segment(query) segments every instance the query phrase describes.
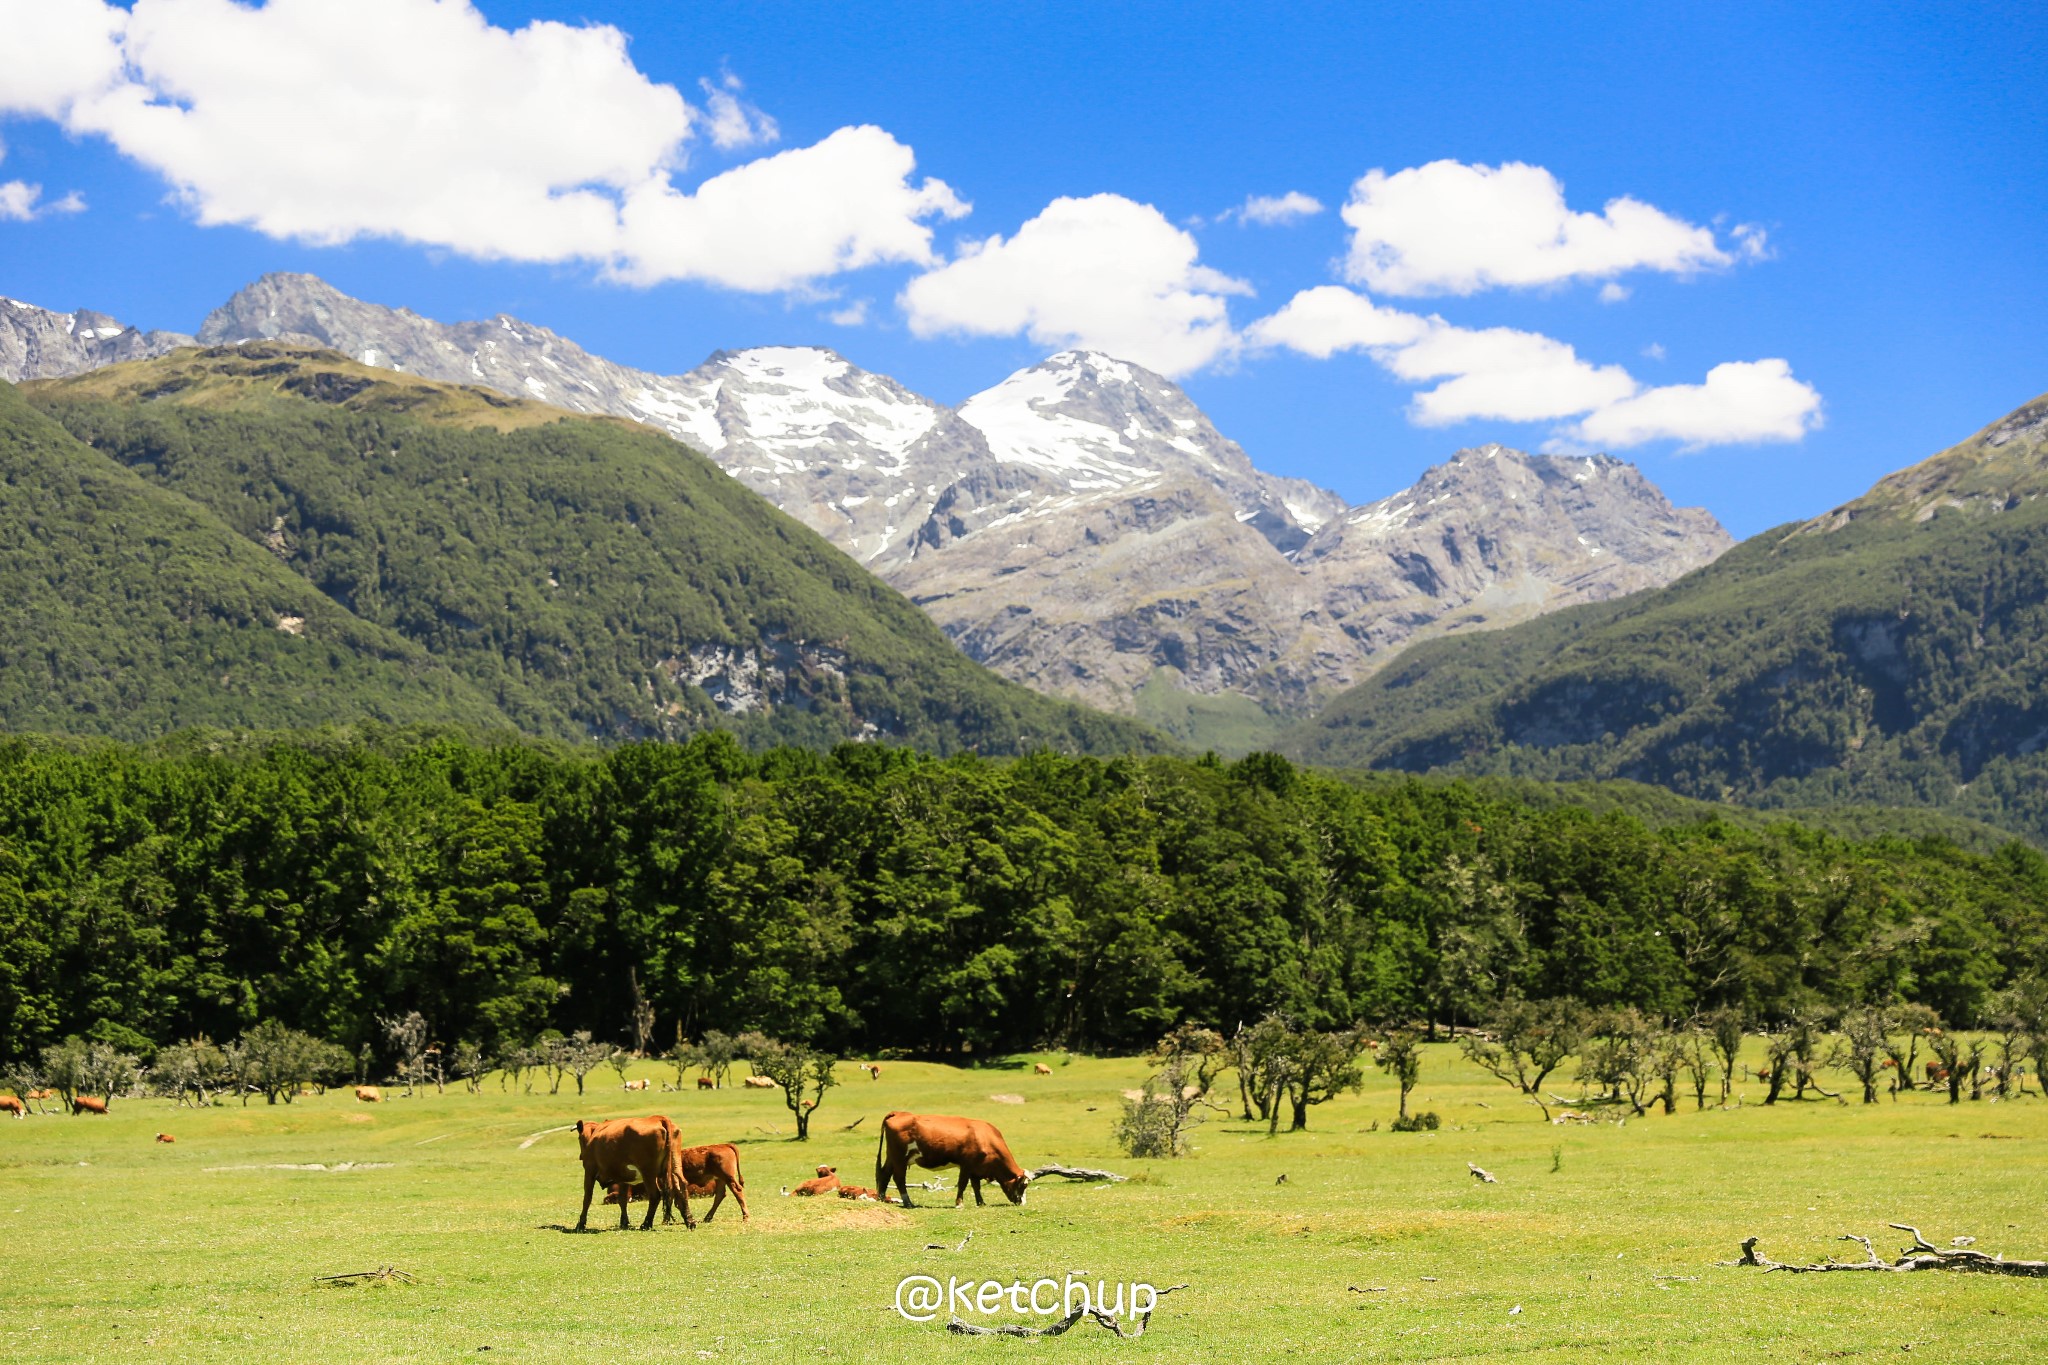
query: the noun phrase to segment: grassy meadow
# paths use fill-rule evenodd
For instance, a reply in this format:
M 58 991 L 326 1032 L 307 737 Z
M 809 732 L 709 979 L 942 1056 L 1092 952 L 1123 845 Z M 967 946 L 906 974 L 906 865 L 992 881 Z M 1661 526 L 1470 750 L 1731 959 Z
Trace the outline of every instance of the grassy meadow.
M 1550 1126 L 1499 1083 L 1433 1045 L 1413 1102 L 1443 1117 L 1435 1134 L 1391 1134 L 1392 1082 L 1371 1071 L 1364 1091 L 1311 1110 L 1311 1131 L 1268 1138 L 1262 1127 L 1219 1116 L 1197 1131 L 1195 1154 L 1172 1162 L 1124 1159 L 1109 1137 L 1120 1093 L 1143 1079 L 1137 1060 L 1035 1058 L 974 1070 L 889 1061 L 876 1082 L 846 1066 L 800 1145 L 776 1091 L 622 1094 L 609 1068 L 591 1074 L 586 1096 L 456 1091 L 365 1106 L 344 1091 L 285 1104 L 176 1109 L 168 1100 L 117 1100 L 111 1116 L 0 1121 L 0 1291 L 10 1355 L 40 1361 L 618 1361 L 632 1359 L 759 1361 L 1042 1358 L 1082 1360 L 1825 1360 L 1911 1356 L 1951 1362 L 2048 1360 L 2048 1282 L 1954 1274 L 1794 1276 L 1723 1267 L 1750 1233 L 1778 1261 L 1862 1254 L 1837 1236 L 1860 1232 L 1888 1254 L 1905 1241 L 1885 1223 L 1914 1222 L 1938 1245 L 1961 1233 L 1989 1252 L 2048 1257 L 2048 1103 L 2038 1097 L 1952 1106 L 1925 1092 L 1867 1107 L 1813 1101 L 1760 1107 L 1761 1085 L 1738 1085 L 1749 1105 L 1591 1125 Z M 1025 1206 L 951 1207 L 950 1189 L 919 1210 L 778 1196 L 822 1162 L 871 1184 L 878 1119 L 891 1108 L 974 1114 L 998 1123 L 1021 1162 L 1109 1166 L 1133 1177 L 1117 1187 L 1043 1180 Z M 670 1113 L 691 1142 L 737 1141 L 755 1217 L 743 1228 L 730 1200 L 709 1226 L 614 1232 L 615 1210 L 593 1208 L 594 1235 L 570 1236 L 581 1194 L 574 1133 L 535 1134 L 582 1117 Z M 968 1339 L 899 1318 L 891 1301 L 902 1276 L 1053 1279 L 1068 1273 L 1189 1287 L 1162 1300 L 1145 1338 L 1121 1342 L 1086 1322 L 1056 1341 Z M 391 1264 L 416 1276 L 414 1284 L 317 1285 L 312 1277 Z M 1005 1311 L 974 1322 L 1050 1321 Z M 1499 1177 L 1478 1184 L 1468 1161 Z

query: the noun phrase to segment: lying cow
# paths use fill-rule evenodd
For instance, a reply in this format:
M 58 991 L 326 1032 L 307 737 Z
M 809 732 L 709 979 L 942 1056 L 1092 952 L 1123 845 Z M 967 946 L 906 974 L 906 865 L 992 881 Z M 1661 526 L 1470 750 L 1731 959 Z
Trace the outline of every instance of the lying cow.
M 176 1140 L 174 1136 L 167 1133 L 160 1133 L 155 1134 L 154 1141 L 159 1144 L 174 1144 Z
M 702 1221 L 709 1223 L 729 1192 L 739 1207 L 743 1223 L 749 1220 L 737 1148 L 731 1144 L 713 1144 L 683 1149 L 681 1157 L 685 1186 L 692 1197 L 712 1197 L 712 1204 Z M 603 1202 L 610 1204 L 648 1198 L 648 1187 L 644 1184 L 614 1186 Z M 671 1221 L 670 1212 L 675 1200 L 665 1197 L 663 1203 L 664 1222 Z
M 1024 1205 L 1029 1178 L 1011 1153 L 1000 1131 L 985 1121 L 965 1117 L 921 1115 L 897 1111 L 884 1117 L 879 1138 L 875 1179 L 877 1189 L 886 1197 L 892 1182 L 897 1186 L 903 1208 L 914 1207 L 908 1194 L 907 1171 L 912 1161 L 927 1171 L 956 1165 L 960 1172 L 954 1207 L 961 1207 L 970 1182 L 978 1205 L 984 1204 L 981 1186 L 984 1179 L 996 1183 L 1012 1204 Z
M 1034 1075 L 1043 1076 L 1049 1076 L 1053 1074 L 1050 1066 L 1043 1063 L 1035 1063 L 1033 1069 Z
M 622 1091 L 644 1091 L 650 1088 L 650 1081 L 644 1078 L 636 1080 L 625 1081 L 622 1085 Z
M 640 1230 L 652 1230 L 657 1204 L 666 1207 L 665 1198 L 672 1196 L 680 1200 L 685 1227 L 694 1228 L 681 1161 L 682 1144 L 674 1122 L 662 1115 L 604 1121 L 579 1120 L 575 1125 L 584 1173 L 584 1196 L 576 1231 L 585 1231 L 590 1204 L 596 1186 L 601 1183 L 608 1188 L 644 1184 L 649 1188 L 648 1211 Z M 619 1200 L 621 1231 L 629 1227 L 628 1199 Z
M 22 1100 L 13 1096 L 0 1096 L 0 1113 L 10 1114 L 17 1118 L 24 1118 L 26 1114 L 26 1108 Z
M 797 1196 L 809 1197 L 830 1193 L 839 1188 L 840 1183 L 836 1174 L 836 1167 L 821 1165 L 816 1168 L 816 1176 L 799 1184 L 791 1193 Z
M 107 1100 L 80 1095 L 73 1098 L 72 1105 L 73 1115 L 90 1113 L 104 1115 L 108 1113 Z
M 382 1096 L 377 1087 L 371 1086 L 356 1086 L 354 1092 L 356 1100 L 367 1103 L 376 1103 L 381 1102 Z
M 879 1194 L 874 1190 L 859 1186 L 842 1184 L 837 1192 L 840 1199 L 855 1200 L 866 1199 L 879 1202 L 892 1202 L 887 1195 Z
M 777 1088 L 775 1081 L 766 1076 L 753 1075 L 744 1078 L 743 1085 L 748 1088 L 767 1089 Z

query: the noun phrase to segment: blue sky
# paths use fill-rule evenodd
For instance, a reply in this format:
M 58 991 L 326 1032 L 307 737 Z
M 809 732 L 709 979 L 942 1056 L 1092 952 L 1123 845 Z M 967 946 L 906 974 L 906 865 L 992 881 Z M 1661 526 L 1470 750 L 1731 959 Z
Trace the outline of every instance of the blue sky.
M 1693 6 L 1369 6 L 560 4 L 446 0 L 138 0 L 132 17 L 91 0 L 0 0 L 0 293 L 53 308 L 96 307 L 141 326 L 185 329 L 265 270 L 312 270 L 351 294 L 450 320 L 510 311 L 620 361 L 674 373 L 721 347 L 818 343 L 952 403 L 1067 343 L 1093 344 L 1170 371 L 1263 468 L 1314 479 L 1357 501 L 1385 495 L 1463 444 L 1616 450 L 1741 534 L 1821 511 L 2048 389 L 2048 10 L 2038 6 Z

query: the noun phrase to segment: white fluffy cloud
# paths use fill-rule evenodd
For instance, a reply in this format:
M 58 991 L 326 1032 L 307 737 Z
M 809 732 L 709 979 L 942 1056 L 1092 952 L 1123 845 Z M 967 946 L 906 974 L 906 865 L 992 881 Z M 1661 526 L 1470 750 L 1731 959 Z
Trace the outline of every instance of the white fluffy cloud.
M 1821 397 L 1811 386 L 1795 378 L 1785 359 L 1721 363 L 1708 371 L 1704 384 L 1653 387 L 1590 412 L 1572 431 L 1578 440 L 1607 448 L 1631 447 L 1655 440 L 1676 440 L 1691 448 L 1713 445 L 1795 441 L 1822 424 Z
M 76 213 L 85 210 L 85 200 L 74 190 L 56 201 L 42 201 L 42 186 L 14 179 L 0 183 L 0 221 L 28 221 L 56 214 Z
M 1471 329 L 1379 304 L 1348 287 L 1322 286 L 1300 292 L 1279 311 L 1248 326 L 1244 337 L 1255 347 L 1283 347 L 1323 360 L 1341 351 L 1364 351 L 1392 376 L 1413 384 L 1441 381 L 1414 394 L 1409 416 L 1420 425 L 1437 426 L 1475 419 L 1527 422 L 1582 418 L 1559 433 L 1565 447 L 1625 448 L 1656 440 L 1676 440 L 1689 447 L 1765 441 L 1795 441 L 1820 424 L 1820 395 L 1777 359 L 1717 365 L 1702 384 L 1643 388 L 1622 366 L 1589 363 L 1567 343 L 1541 334 L 1509 328 Z
M 1591 364 L 1578 356 L 1571 345 L 1540 334 L 1508 328 L 1468 329 L 1433 320 L 1419 341 L 1386 354 L 1382 362 L 1395 376 L 1415 383 L 1439 378 L 1442 382 L 1415 395 L 1410 412 L 1418 425 L 1439 426 L 1475 418 L 1520 421 L 1552 420 L 1572 416 L 1622 399 L 1636 391 L 1635 381 L 1620 366 Z
M 999 235 L 965 244 L 956 259 L 911 281 L 900 297 L 914 335 L 1024 335 L 1049 348 L 1081 347 L 1103 351 L 1170 375 L 1186 374 L 1233 352 L 1238 341 L 1227 315 L 1226 295 L 1250 293 L 1249 286 L 1202 265 L 1194 238 L 1168 221 L 1156 208 L 1108 193 L 1090 197 L 1056 199 L 1007 240 Z
M 1289 191 L 1279 196 L 1250 195 L 1243 204 L 1226 212 L 1222 217 L 1235 219 L 1246 224 L 1262 226 L 1286 225 L 1322 213 L 1326 207 L 1318 200 L 1300 191 Z
M 817 144 L 759 159 L 713 177 L 687 195 L 664 183 L 651 183 L 627 196 L 622 215 L 622 256 L 615 273 L 633 283 L 693 278 L 748 291 L 792 290 L 810 280 L 886 261 L 931 262 L 930 217 L 958 218 L 969 210 L 945 183 L 930 179 L 912 186 L 913 152 L 879 127 L 842 128 Z
M 1514 162 L 1492 167 L 1443 160 L 1393 173 L 1372 170 L 1355 184 L 1341 215 L 1353 234 L 1344 268 L 1346 278 L 1391 295 L 1470 294 L 1487 288 L 1536 286 L 1576 279 L 1604 279 L 1642 268 L 1681 275 L 1730 264 L 1735 257 L 1717 243 L 1711 229 L 1686 222 L 1631 197 L 1615 198 L 1598 214 L 1569 209 L 1560 182 L 1545 168 Z M 1738 251 L 1750 256 L 1749 238 L 1739 238 Z
M 98 0 L 0 0 L 0 111 L 59 118 L 71 132 L 95 134 L 167 178 L 201 224 L 243 224 L 270 235 L 327 244 L 384 235 L 487 258 L 598 262 L 637 282 L 689 277 L 741 289 L 789 289 L 839 269 L 885 260 L 929 261 L 929 218 L 963 211 L 943 183 L 909 184 L 912 154 L 878 129 L 844 129 L 815 146 L 730 170 L 686 195 L 671 180 L 698 135 L 727 150 L 773 139 L 775 123 L 743 101 L 736 78 L 707 82 L 704 109 L 634 67 L 623 32 L 607 25 L 535 21 L 513 31 L 492 25 L 468 0 L 267 0 L 138 0 L 129 14 Z
M 1363 295 L 1342 286 L 1321 286 L 1302 291 L 1278 311 L 1246 328 L 1246 341 L 1258 347 L 1285 347 L 1321 360 L 1343 350 L 1380 350 L 1408 345 L 1420 340 L 1430 327 L 1427 319 L 1400 310 L 1379 306 Z

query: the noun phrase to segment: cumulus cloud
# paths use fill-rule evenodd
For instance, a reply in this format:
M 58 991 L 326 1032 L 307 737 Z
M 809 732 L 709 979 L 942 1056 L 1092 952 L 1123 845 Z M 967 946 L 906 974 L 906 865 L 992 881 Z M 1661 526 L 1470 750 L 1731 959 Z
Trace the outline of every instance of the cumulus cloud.
M 1321 360 L 1342 351 L 1363 351 L 1395 378 L 1417 385 L 1439 381 L 1414 395 L 1408 414 L 1417 425 L 1440 426 L 1475 419 L 1527 422 L 1581 419 L 1560 431 L 1552 445 L 1559 449 L 1622 448 L 1668 438 L 1692 448 L 1720 444 L 1796 440 L 1820 424 L 1820 396 L 1780 359 L 1716 365 L 1703 384 L 1643 388 L 1622 366 L 1589 362 L 1567 343 L 1539 333 L 1503 327 L 1472 329 L 1376 303 L 1357 291 L 1339 286 L 1321 286 L 1300 292 L 1279 311 L 1246 327 L 1245 340 L 1254 347 L 1284 347 Z M 1655 345 L 1644 353 L 1661 360 L 1664 351 Z
M 930 217 L 957 218 L 969 209 L 944 182 L 932 179 L 912 185 L 913 152 L 879 127 L 842 128 L 817 144 L 761 158 L 717 175 L 686 195 L 664 182 L 651 182 L 628 195 L 621 214 L 622 252 L 614 273 L 634 284 L 693 278 L 743 290 L 760 292 L 793 289 L 813 279 L 881 262 L 932 262 Z
M 0 221 L 30 221 L 42 217 L 80 212 L 86 208 L 84 197 L 74 190 L 56 201 L 43 202 L 41 185 L 16 180 L 0 182 Z
M 1323 212 L 1325 207 L 1318 199 L 1298 191 L 1290 191 L 1278 196 L 1250 195 L 1243 204 L 1226 211 L 1220 218 L 1227 220 L 1234 219 L 1244 224 L 1263 226 L 1286 225 Z
M 957 258 L 910 281 L 900 299 L 914 335 L 1025 335 L 1047 348 L 1077 347 L 1100 350 L 1173 376 L 1192 372 L 1233 352 L 1239 342 L 1227 316 L 1226 295 L 1251 293 L 1249 286 L 1200 264 L 1197 242 L 1153 207 L 1111 193 L 1083 198 L 1058 198 L 1008 238 L 998 235 L 964 244 Z
M 1356 183 L 1341 213 L 1353 236 L 1344 265 L 1345 278 L 1391 295 L 1470 294 L 1489 288 L 1537 286 L 1577 279 L 1603 279 L 1643 269 L 1682 275 L 1731 264 L 1735 257 L 1717 243 L 1712 229 L 1692 224 L 1628 196 L 1610 200 L 1599 214 L 1569 209 L 1560 182 L 1543 167 L 1514 162 L 1492 167 L 1442 160 L 1392 174 L 1374 169 Z
M 790 289 L 823 274 L 881 260 L 929 261 L 930 220 L 965 210 L 942 182 L 909 183 L 912 154 L 878 129 L 844 129 L 813 147 L 729 170 L 686 194 L 673 181 L 699 136 L 726 150 L 774 138 L 775 123 L 746 102 L 735 77 L 707 83 L 704 109 L 634 67 L 624 34 L 612 26 L 535 21 L 513 31 L 492 25 L 468 0 L 267 0 L 137 0 L 130 13 L 97 0 L 0 0 L 0 111 L 59 118 L 71 132 L 102 135 L 123 153 L 162 174 L 201 224 L 244 224 L 269 235 L 331 245 L 370 235 L 399 238 L 484 258 L 598 262 L 625 280 L 699 279 L 739 289 Z M 714 209 L 732 214 L 733 228 L 708 221 Z M 778 213 L 805 220 L 791 226 L 770 221 Z
M 1675 440 L 1692 449 L 1712 445 L 1795 441 L 1822 424 L 1821 396 L 1809 385 L 1795 378 L 1785 359 L 1721 363 L 1708 371 L 1704 384 L 1654 387 L 1601 407 L 1581 420 L 1571 433 L 1582 441 L 1608 448 L 1625 448 L 1657 440 Z
M 1257 347 L 1284 347 L 1323 360 L 1340 351 L 1397 348 L 1420 340 L 1430 327 L 1427 319 L 1396 309 L 1382 307 L 1355 291 L 1339 286 L 1321 286 L 1302 291 L 1277 312 L 1246 328 L 1246 341 Z

